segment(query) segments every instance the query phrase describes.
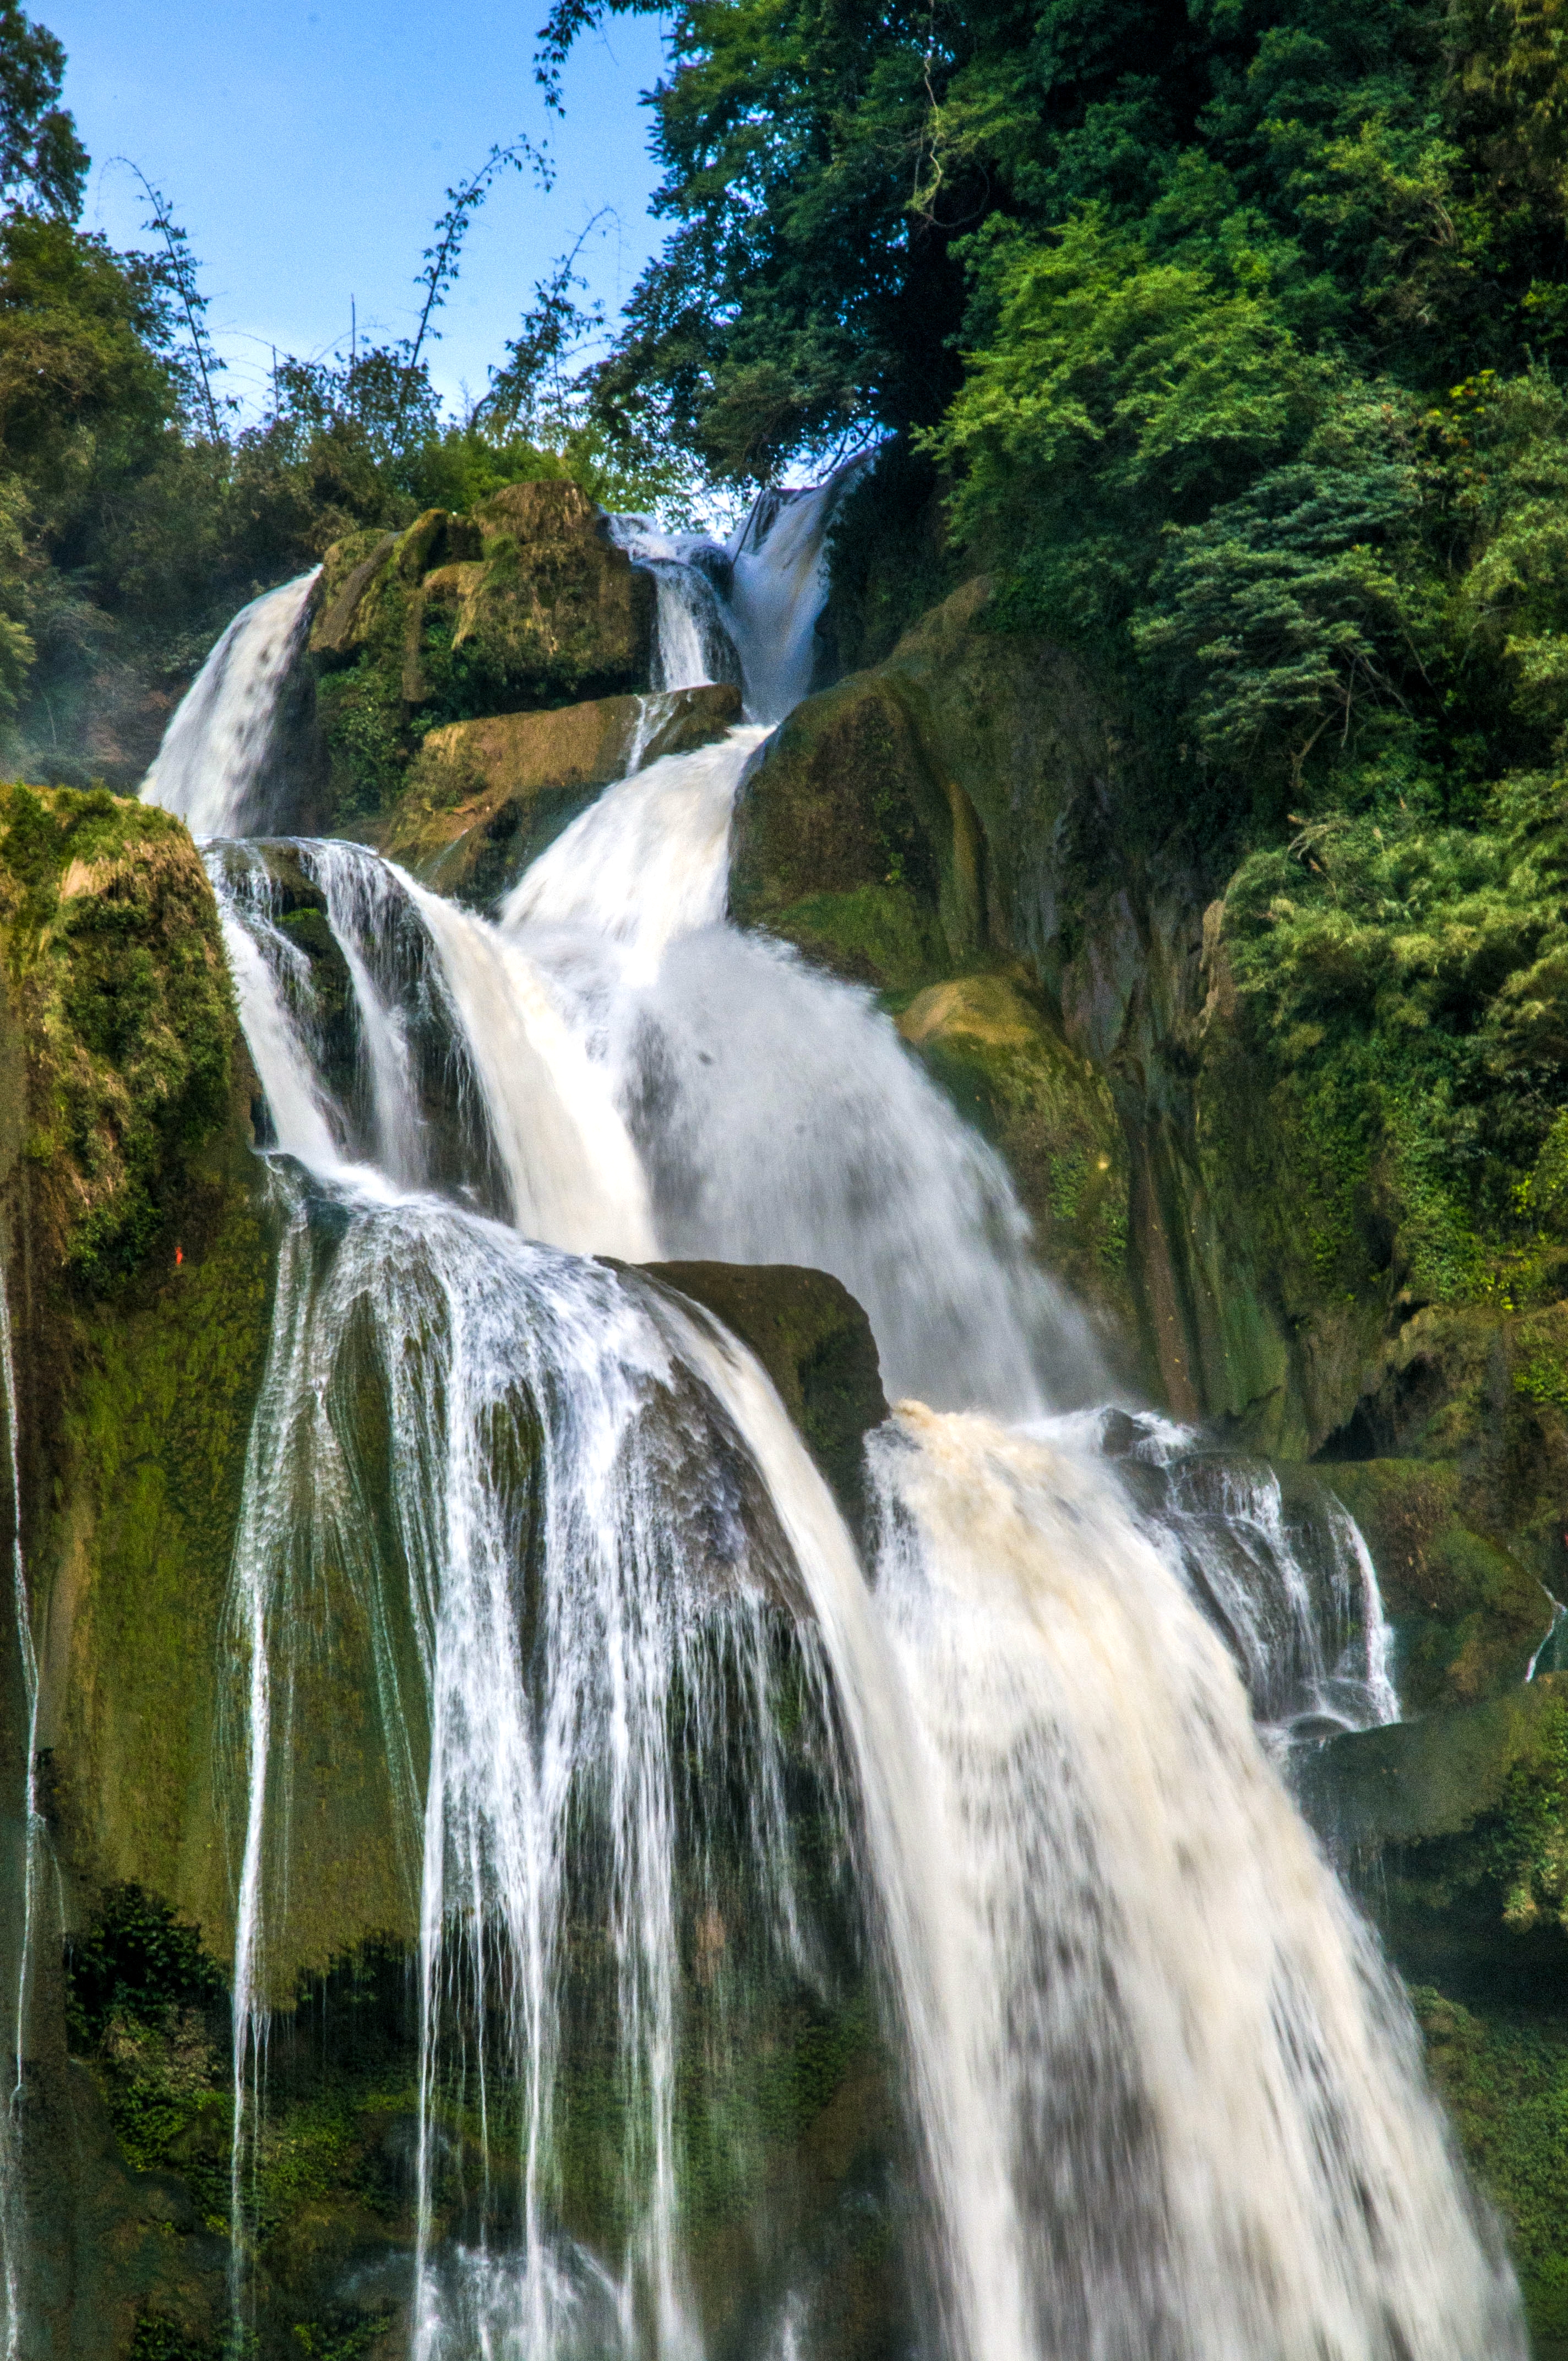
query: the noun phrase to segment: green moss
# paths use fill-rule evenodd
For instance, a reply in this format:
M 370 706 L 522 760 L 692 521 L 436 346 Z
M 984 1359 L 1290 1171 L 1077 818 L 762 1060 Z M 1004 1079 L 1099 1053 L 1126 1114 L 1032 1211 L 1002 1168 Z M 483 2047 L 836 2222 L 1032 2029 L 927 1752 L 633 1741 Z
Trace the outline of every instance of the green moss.
M 330 788 L 329 818 L 334 829 L 378 817 L 395 802 L 418 743 L 405 725 L 397 677 L 384 662 L 368 661 L 355 671 L 325 675 L 317 686 L 317 710 L 328 760 Z
M 811 894 L 770 914 L 767 930 L 796 945 L 815 962 L 845 978 L 894 993 L 913 991 L 940 973 L 947 963 L 946 949 L 934 914 L 906 884 L 890 873 L 887 884 L 868 884 L 841 894 Z
M 182 823 L 151 807 L 120 801 L 104 793 L 0 787 L 0 908 L 10 981 L 27 1030 L 33 1161 L 51 1165 L 49 1194 L 55 1252 L 85 1294 L 102 1294 L 131 1284 L 162 1241 L 199 1148 L 225 1118 L 237 1028 L 212 893 Z
M 1535 1402 L 1568 1411 L 1568 1348 L 1561 1339 L 1543 1333 L 1539 1325 L 1530 1323 L 1522 1329 L 1519 1340 L 1523 1357 L 1514 1370 L 1512 1382 L 1516 1392 Z
M 1110 1092 L 1090 1061 L 1069 1049 L 1022 972 L 968 975 L 932 986 L 908 1004 L 899 1017 L 900 1030 L 963 1115 L 1001 1149 L 1035 1224 L 1039 1256 L 1084 1301 L 1112 1323 L 1125 1321 L 1128 1313 L 1129 1165 L 1124 1135 Z
M 1534 2337 L 1541 2340 L 1568 2340 L 1568 2021 L 1553 2015 L 1531 2020 L 1510 2013 L 1463 2006 L 1430 1985 L 1420 1985 L 1410 1994 L 1426 2039 L 1429 2066 L 1450 2113 L 1467 2160 L 1507 2225 Z
M 1328 1469 L 1333 1489 L 1356 1520 L 1369 1545 L 1397 1643 L 1397 1679 L 1407 1713 L 1472 1702 L 1517 1687 L 1547 1627 L 1551 1609 L 1540 1582 L 1514 1555 L 1466 1521 L 1464 1481 L 1457 1463 L 1380 1458 Z

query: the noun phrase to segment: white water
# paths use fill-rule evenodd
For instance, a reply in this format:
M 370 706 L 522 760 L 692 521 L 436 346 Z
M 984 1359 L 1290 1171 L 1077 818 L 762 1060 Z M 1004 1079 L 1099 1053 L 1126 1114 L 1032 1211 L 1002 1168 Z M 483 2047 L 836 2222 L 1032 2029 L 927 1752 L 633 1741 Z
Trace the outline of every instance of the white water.
M 1402 2000 L 1261 1750 L 1234 1664 L 1091 1457 L 971 1417 L 940 1417 L 908 1404 L 874 1449 L 886 1528 L 878 1593 L 926 1752 L 935 1815 L 922 1839 L 945 1897 L 944 2032 L 958 2103 L 935 2130 L 960 2250 L 963 2340 L 973 2361 L 1092 2356 L 1095 2361 L 1245 2361 L 1324 2355 L 1340 2361 L 1475 2361 L 1524 2351 L 1510 2274 L 1466 2197 Z
M 1316 1486 L 1307 1519 L 1288 1514 L 1278 1475 L 1264 1463 L 1225 1458 L 1205 1451 L 1197 1433 L 1146 1419 L 1125 1475 L 1148 1509 L 1145 1522 L 1151 1537 L 1226 1640 L 1245 1680 L 1255 1713 L 1266 1735 L 1281 1745 L 1304 1732 L 1317 1738 L 1397 1720 L 1399 1704 L 1391 1674 L 1392 1642 L 1371 1557 L 1357 1526 L 1326 1486 Z
M 265 826 L 268 815 L 252 808 L 255 790 L 271 750 L 277 704 L 299 649 L 319 567 L 251 602 L 236 616 L 212 651 L 174 715 L 141 790 L 142 798 L 179 814 L 198 839 L 235 836 Z
M 701 535 L 663 533 L 645 517 L 621 516 L 610 521 L 615 540 L 653 577 L 658 603 L 654 687 L 671 689 L 740 676 L 748 717 L 760 724 L 775 725 L 810 691 L 815 660 L 816 626 L 827 592 L 828 534 L 836 509 L 862 464 L 856 458 L 812 489 L 762 492 L 728 543 L 721 546 Z
M 247 1027 L 280 1143 L 316 1176 L 296 1184 L 228 1609 L 241 1788 L 234 2198 L 242 2213 L 265 2054 L 269 1944 L 310 1860 L 289 1812 L 292 1654 L 309 1598 L 335 1579 L 355 1588 L 373 1633 L 382 1738 L 421 1926 L 420 2245 L 410 2339 L 420 2359 L 697 2361 L 709 2348 L 687 2248 L 682 2092 L 696 2073 L 737 2089 L 754 2040 L 728 1963 L 741 1931 L 777 1980 L 828 1990 L 795 1852 L 773 1683 L 781 1647 L 803 1671 L 813 1775 L 872 1923 L 924 2167 L 927 2232 L 910 2303 L 944 2361 L 1508 2361 L 1525 2351 L 1513 2285 L 1455 2168 L 1403 2004 L 1291 1806 L 1248 1708 L 1245 1670 L 1260 1710 L 1376 1720 L 1390 1704 L 1375 1581 L 1342 1534 L 1321 1610 L 1264 1485 L 1209 1494 L 1185 1475 L 1140 1516 L 1084 1419 L 1049 1428 L 1042 1415 L 1094 1380 L 1082 1326 L 1036 1272 L 1005 1172 L 932 1090 L 869 999 L 721 925 L 728 809 L 751 742 L 743 736 L 612 787 L 521 883 L 499 928 L 451 908 L 356 850 L 302 846 L 349 969 L 370 1122 L 328 1074 L 301 957 L 265 899 L 215 861 Z M 872 1594 L 828 1492 L 751 1356 L 641 1283 L 582 1257 L 653 1249 L 836 1268 L 868 1305 L 892 1381 L 961 1416 L 907 1403 L 874 1451 L 885 1536 Z M 724 612 L 758 719 L 782 711 L 808 678 L 826 497 L 758 515 L 731 551 Z M 588 2252 L 559 2219 L 575 1926 L 600 1930 L 618 2075 L 622 2232 Z M 399 1570 L 380 1564 L 361 1508 L 369 1462 L 347 1406 L 367 1327 L 389 1397 Z M 412 1046 L 434 1006 L 449 1037 L 446 1185 L 512 1219 L 509 1228 L 424 1188 L 436 1151 Z M 460 2103 L 484 2123 L 484 2192 L 454 2213 L 444 2161 Z M 816 2354 L 810 2278 L 785 2275 L 762 2349 Z M 719 1876 L 700 1798 L 740 1763 L 747 1805 Z M 700 2037 L 692 1975 L 730 1995 Z M 391 1637 L 400 1614 L 417 1637 L 412 1675 Z M 543 1438 L 534 1482 L 509 1433 Z M 381 939 L 400 930 L 419 947 L 396 968 Z

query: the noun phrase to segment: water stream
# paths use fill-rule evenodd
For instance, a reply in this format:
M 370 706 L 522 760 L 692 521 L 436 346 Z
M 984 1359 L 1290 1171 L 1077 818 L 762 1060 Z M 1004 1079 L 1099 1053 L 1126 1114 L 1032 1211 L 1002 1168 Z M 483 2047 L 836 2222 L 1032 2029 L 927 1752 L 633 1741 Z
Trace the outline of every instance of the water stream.
M 736 666 L 751 719 L 718 747 L 659 762 L 608 790 L 524 875 L 492 922 L 444 901 L 362 848 L 313 841 L 209 847 L 248 1042 L 266 1094 L 285 1247 L 228 1601 L 225 1742 L 237 1874 L 235 2216 L 244 2225 L 272 2011 L 289 2004 L 290 1917 L 313 1861 L 291 1798 L 325 1629 L 351 1609 L 374 1672 L 376 1780 L 420 1962 L 418 2240 L 407 2319 L 418 2361 L 839 2354 L 823 2223 L 877 2207 L 912 2350 L 955 2361 L 1497 2361 L 1526 2351 L 1509 2270 L 1457 2167 L 1400 1994 L 1291 1805 L 1277 1760 L 1289 1731 L 1365 1725 L 1396 1710 L 1375 1576 L 1348 1520 L 1310 1542 L 1267 1475 L 1215 1462 L 1160 1422 L 1092 1410 L 1105 1385 L 1085 1323 L 1038 1268 L 1006 1170 L 932 1087 L 872 1000 L 725 923 L 729 812 L 762 732 L 808 686 L 828 492 L 760 507 L 727 552 L 619 529 L 659 582 L 660 686 Z M 897 1411 L 871 1449 L 880 1536 L 872 1570 L 760 1367 L 717 1323 L 625 1266 L 668 1256 L 801 1262 L 838 1272 L 869 1312 Z M 781 2197 L 767 2077 L 785 2025 L 876 2027 L 863 2056 L 894 2060 L 878 2180 L 810 2211 Z M 209 688 L 148 785 L 201 822 L 203 729 L 231 814 L 249 792 L 229 751 L 267 734 Z M 336 1013 L 288 922 L 290 895 L 320 895 L 348 985 Z M 243 666 L 258 708 L 278 684 L 261 655 Z

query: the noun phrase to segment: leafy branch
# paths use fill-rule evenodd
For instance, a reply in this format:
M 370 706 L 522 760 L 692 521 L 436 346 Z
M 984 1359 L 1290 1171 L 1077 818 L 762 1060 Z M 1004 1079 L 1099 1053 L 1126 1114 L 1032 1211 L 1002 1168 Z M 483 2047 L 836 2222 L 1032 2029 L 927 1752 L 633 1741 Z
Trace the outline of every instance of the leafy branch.
M 121 156 L 109 160 L 125 165 L 137 180 L 153 211 L 148 225 L 160 235 L 166 247 L 168 277 L 179 298 L 187 324 L 194 363 L 213 440 L 221 439 L 222 430 L 212 379 L 225 367 L 214 349 L 203 320 L 208 300 L 198 291 L 196 267 L 184 229 L 173 222 L 169 200 L 159 192 L 132 159 Z
M 423 251 L 424 267 L 416 282 L 426 289 L 417 330 L 409 346 L 404 373 L 405 399 L 417 369 L 426 336 L 439 334 L 429 325 L 434 312 L 443 304 L 459 272 L 461 249 L 473 217 L 499 177 L 505 171 L 532 166 L 543 190 L 549 191 L 554 178 L 552 166 L 525 136 L 509 144 L 494 144 L 483 164 L 466 182 L 446 191 L 448 208 L 434 225 L 433 243 Z

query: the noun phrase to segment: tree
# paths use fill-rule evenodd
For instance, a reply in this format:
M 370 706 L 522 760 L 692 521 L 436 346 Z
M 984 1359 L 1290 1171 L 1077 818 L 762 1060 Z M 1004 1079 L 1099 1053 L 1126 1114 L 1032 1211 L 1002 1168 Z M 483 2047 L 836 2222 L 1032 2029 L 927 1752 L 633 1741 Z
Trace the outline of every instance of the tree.
M 74 220 L 80 211 L 89 159 L 78 137 L 71 113 L 56 104 L 63 83 L 66 53 L 56 37 L 27 16 L 16 0 L 0 0 L 0 202 L 29 203 L 64 220 Z

